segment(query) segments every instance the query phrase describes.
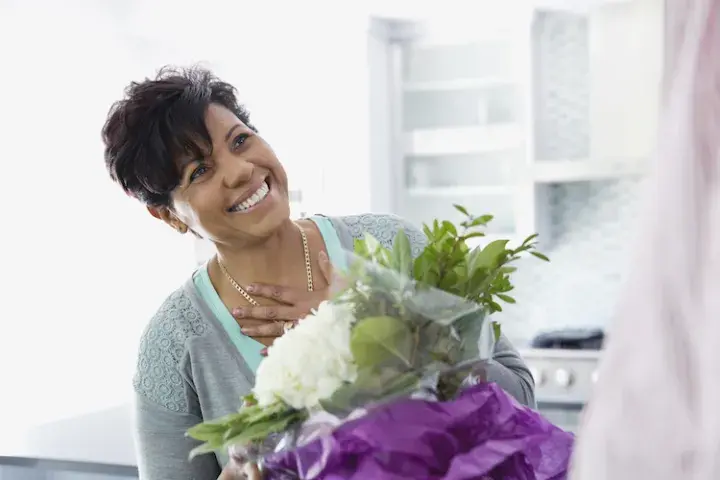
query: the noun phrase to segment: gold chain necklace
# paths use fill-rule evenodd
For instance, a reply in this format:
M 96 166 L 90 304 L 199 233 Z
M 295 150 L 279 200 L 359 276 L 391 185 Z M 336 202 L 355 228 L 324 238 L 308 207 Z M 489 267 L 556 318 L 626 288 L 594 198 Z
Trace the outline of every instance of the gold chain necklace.
M 311 292 L 314 291 L 313 277 L 312 272 L 309 249 L 307 237 L 302 227 L 298 224 L 294 223 L 300 232 L 302 240 L 306 270 L 307 286 L 307 291 Z M 215 258 L 223 273 L 234 288 L 253 306 L 259 306 L 261 305 L 244 290 L 229 273 L 225 266 L 218 257 Z

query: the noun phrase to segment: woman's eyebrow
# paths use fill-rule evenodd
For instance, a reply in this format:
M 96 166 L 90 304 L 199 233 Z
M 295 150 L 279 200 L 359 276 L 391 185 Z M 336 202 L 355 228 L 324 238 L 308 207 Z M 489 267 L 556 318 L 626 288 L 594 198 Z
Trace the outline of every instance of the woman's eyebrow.
M 237 124 L 230 128 L 225 137 L 225 141 L 227 142 L 231 137 L 234 131 L 242 126 L 241 124 Z
M 178 162 L 179 166 L 179 170 L 182 172 L 190 165 L 200 160 L 199 158 L 193 157 L 183 157 L 185 158 L 181 158 Z

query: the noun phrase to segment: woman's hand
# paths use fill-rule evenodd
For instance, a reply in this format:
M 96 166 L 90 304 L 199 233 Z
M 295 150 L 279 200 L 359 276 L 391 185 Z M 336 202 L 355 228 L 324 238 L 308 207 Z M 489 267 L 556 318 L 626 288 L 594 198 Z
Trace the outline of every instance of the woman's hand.
M 220 476 L 217 480 L 262 480 L 262 475 L 256 463 L 249 461 L 238 447 L 233 446 L 228 449 L 229 461 L 223 470 Z
M 217 480 L 262 480 L 262 476 L 256 464 L 252 463 L 247 463 L 241 464 L 231 461 L 223 470 Z
M 253 337 L 281 337 L 285 331 L 284 324 L 289 321 L 296 322 L 306 316 L 323 301 L 327 300 L 333 278 L 333 270 L 327 254 L 321 251 L 318 256 L 318 260 L 320 271 L 328 287 L 310 292 L 303 289 L 296 289 L 280 286 L 260 284 L 251 284 L 244 289 L 252 296 L 270 299 L 278 303 L 277 305 L 235 308 L 232 312 L 233 316 L 239 320 L 243 334 Z M 265 322 L 259 324 L 243 325 L 243 320 L 260 320 Z

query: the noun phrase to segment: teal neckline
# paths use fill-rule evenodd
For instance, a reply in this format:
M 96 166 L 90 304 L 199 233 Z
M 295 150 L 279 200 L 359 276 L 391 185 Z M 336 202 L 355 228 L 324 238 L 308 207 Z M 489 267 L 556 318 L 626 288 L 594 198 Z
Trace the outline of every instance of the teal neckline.
M 329 259 L 334 268 L 340 269 L 344 269 L 346 262 L 346 255 L 342 246 L 340 238 L 332 223 L 327 217 L 321 216 L 314 216 L 309 218 L 317 225 L 325 244 Z
M 244 359 L 250 369 L 255 372 L 263 358 L 260 352 L 266 347 L 256 340 L 243 334 L 238 323 L 225 306 L 211 282 L 208 272 L 208 262 L 198 269 L 193 277 L 193 281 L 199 294 L 209 307 L 226 332 L 230 340 Z M 314 216 L 310 218 L 316 225 L 322 236 L 330 261 L 335 268 L 344 268 L 345 258 L 340 239 L 332 223 L 328 218 L 321 216 Z

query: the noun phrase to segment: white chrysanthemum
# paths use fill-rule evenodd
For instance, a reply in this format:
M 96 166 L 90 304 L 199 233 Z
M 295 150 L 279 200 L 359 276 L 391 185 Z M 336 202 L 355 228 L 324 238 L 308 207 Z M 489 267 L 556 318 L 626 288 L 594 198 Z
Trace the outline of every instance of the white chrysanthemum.
M 352 325 L 355 320 L 351 312 L 346 306 L 323 302 L 313 313 L 300 322 L 297 326 L 276 340 L 268 350 L 268 356 L 261 363 L 257 371 L 254 393 L 258 403 L 262 406 L 270 405 L 278 399 L 297 409 L 317 407 L 320 400 L 328 398 L 345 382 L 355 381 L 356 371 L 350 347 L 350 337 Z

